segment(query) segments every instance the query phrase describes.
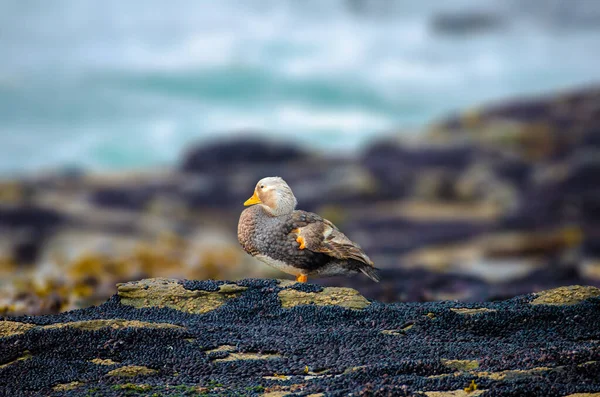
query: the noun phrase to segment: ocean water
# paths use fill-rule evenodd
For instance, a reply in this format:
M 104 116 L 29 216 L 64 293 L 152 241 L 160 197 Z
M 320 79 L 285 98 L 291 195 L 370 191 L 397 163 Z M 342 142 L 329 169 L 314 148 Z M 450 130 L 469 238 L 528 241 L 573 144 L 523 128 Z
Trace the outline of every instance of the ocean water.
M 132 169 L 175 164 L 183 151 L 191 144 L 252 130 L 323 152 L 349 152 L 359 150 L 372 138 L 395 131 L 415 134 L 424 124 L 459 109 L 509 97 L 538 94 L 600 82 L 600 4 L 597 0 L 543 1 L 489 0 L 476 2 L 461 0 L 384 1 L 338 0 L 286 1 L 232 0 L 206 1 L 189 0 L 157 1 L 26 0 L 0 2 L 0 174 L 11 175 L 51 168 L 80 167 L 96 170 Z M 482 26 L 439 28 L 440 16 L 459 17 L 474 14 L 487 16 Z

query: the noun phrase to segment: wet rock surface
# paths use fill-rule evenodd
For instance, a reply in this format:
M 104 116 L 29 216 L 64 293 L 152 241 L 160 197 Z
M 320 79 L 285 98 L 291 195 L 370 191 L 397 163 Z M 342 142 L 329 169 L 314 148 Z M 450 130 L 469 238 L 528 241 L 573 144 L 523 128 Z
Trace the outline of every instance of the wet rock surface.
M 154 306 L 156 299 L 138 307 L 124 304 L 118 294 L 100 306 L 50 316 L 3 318 L 0 322 L 0 389 L 6 396 L 136 395 L 277 396 L 395 396 L 406 395 L 429 396 L 562 396 L 600 392 L 600 299 L 595 289 L 577 286 L 559 290 L 521 296 L 505 301 L 470 304 L 451 302 L 385 304 L 373 301 L 359 310 L 343 306 L 344 297 L 356 298 L 358 293 L 349 289 L 332 290 L 341 301 L 340 305 L 319 303 L 317 297 L 327 291 L 320 286 L 273 280 L 247 279 L 237 282 L 183 282 L 179 285 L 191 293 L 216 293 L 215 286 L 239 286 L 242 292 L 208 313 L 190 313 L 187 309 Z M 169 293 L 161 279 L 140 281 L 154 297 Z M 285 307 L 281 294 L 286 291 L 301 292 L 298 304 Z M 531 304 L 542 296 L 560 296 L 565 305 L 555 300 L 550 304 Z M 303 297 L 313 294 L 315 303 L 310 303 Z

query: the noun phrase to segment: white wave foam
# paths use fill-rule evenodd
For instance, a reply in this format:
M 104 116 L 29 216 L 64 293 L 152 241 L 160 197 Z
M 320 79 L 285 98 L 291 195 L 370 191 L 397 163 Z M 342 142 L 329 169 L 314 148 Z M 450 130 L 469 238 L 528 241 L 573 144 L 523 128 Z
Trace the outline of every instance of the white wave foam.
M 304 107 L 287 105 L 289 106 L 283 106 L 276 110 L 273 120 L 280 128 L 287 129 L 327 131 L 340 131 L 345 134 L 349 134 L 366 133 L 380 130 L 391 127 L 392 121 L 388 118 L 356 109 L 352 110 L 328 110 L 312 109 Z

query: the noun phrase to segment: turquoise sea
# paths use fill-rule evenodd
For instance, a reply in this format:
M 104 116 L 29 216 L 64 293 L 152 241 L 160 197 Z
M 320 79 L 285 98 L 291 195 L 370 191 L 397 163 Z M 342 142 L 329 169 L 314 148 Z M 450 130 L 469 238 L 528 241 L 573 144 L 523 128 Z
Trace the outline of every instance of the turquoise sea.
M 0 2 L 0 175 L 27 173 L 49 168 L 80 167 L 96 170 L 114 170 L 171 165 L 191 143 L 254 130 L 275 138 L 288 139 L 324 152 L 346 152 L 358 150 L 371 138 L 394 131 L 413 133 L 424 124 L 458 109 L 521 95 L 533 95 L 600 82 L 600 1 L 545 1 L 387 1 L 335 0 L 291 1 L 227 0 L 211 1 L 30 0 Z

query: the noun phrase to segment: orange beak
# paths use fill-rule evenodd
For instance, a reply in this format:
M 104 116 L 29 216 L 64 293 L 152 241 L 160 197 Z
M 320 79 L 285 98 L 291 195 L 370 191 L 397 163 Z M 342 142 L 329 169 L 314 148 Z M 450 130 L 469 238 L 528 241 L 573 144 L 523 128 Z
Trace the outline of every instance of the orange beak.
M 255 190 L 253 196 L 244 202 L 244 206 L 248 206 L 262 203 L 262 202 L 258 196 L 256 191 Z

